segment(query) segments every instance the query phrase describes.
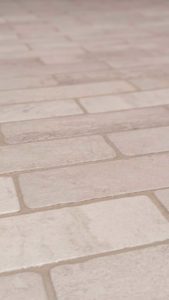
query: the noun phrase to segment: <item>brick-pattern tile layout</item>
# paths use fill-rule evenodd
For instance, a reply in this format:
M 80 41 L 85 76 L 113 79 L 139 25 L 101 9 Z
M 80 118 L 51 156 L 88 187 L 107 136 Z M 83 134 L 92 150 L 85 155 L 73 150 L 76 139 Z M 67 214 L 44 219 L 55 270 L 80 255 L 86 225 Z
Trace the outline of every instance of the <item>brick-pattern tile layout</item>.
M 163 217 L 148 197 L 140 196 L 137 197 L 125 198 L 78 207 L 56 210 L 6 218 L 0 220 L 0 224 L 2 231 L 0 238 L 0 270 L 1 272 L 31 267 L 54 262 L 58 262 L 84 256 L 132 247 L 165 240 L 169 238 L 169 223 Z
M 138 192 L 161 188 L 165 188 L 168 187 L 169 170 L 169 154 L 158 155 L 152 155 L 154 156 L 119 160 L 112 162 L 100 162 L 86 165 L 67 167 L 55 170 L 43 171 L 28 174 L 20 175 L 20 183 L 23 195 L 28 206 L 32 207 L 45 206 L 61 203 L 69 203 L 111 196 L 116 196 L 128 193 Z
M 11 178 L 9 177 L 0 177 L 0 214 L 15 212 L 19 210 L 20 208 L 14 184 Z
M 26 1 L 14 0 L 0 1 L 0 300 L 115 300 L 169 300 L 169 125 L 169 58 L 168 54 L 169 40 L 169 2 L 165 0 L 121 1 L 81 0 L 77 1 L 33 0 Z

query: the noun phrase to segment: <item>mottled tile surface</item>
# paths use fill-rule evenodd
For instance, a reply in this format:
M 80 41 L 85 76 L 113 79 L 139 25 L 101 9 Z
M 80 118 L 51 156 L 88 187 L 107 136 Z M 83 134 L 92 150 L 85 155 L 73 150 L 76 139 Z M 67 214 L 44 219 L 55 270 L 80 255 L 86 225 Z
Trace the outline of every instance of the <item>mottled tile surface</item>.
M 169 244 L 169 58 L 168 52 L 169 42 L 169 2 L 165 0 L 132 0 L 85 0 L 39 0 L 8 0 L 0 2 L 0 300 L 122 300 L 169 300 L 168 266 Z

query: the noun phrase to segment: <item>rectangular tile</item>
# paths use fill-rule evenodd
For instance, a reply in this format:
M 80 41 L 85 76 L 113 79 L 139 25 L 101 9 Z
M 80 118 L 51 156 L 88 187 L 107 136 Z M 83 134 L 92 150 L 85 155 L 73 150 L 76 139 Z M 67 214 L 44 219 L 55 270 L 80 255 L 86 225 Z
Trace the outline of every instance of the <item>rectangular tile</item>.
M 160 299 L 167 300 L 169 293 L 169 262 L 168 245 L 165 245 L 152 248 L 139 250 L 137 251 L 99 258 L 80 263 L 69 265 L 55 267 L 52 271 L 52 278 L 58 298 L 62 300 L 66 299 L 67 295 L 69 295 L 69 300 L 77 300 L 82 299 L 89 300 L 98 298 L 104 300 L 111 299 L 122 300 L 122 299 L 129 300 L 143 300 L 141 299 L 151 300 Z
M 58 74 L 54 75 L 54 76 L 59 83 L 62 84 L 75 84 L 83 83 L 107 81 L 116 80 L 120 78 L 118 71 L 112 70 L 98 70 L 100 71 L 83 72 L 64 74 Z
M 88 137 L 83 137 L 53 141 L 40 142 L 34 143 L 5 146 L 0 146 L 0 174 L 11 172 L 43 168 L 53 167 L 83 162 L 94 161 L 102 159 L 114 158 L 115 154 L 114 150 L 106 143 L 102 137 L 98 136 L 92 136 Z
M 140 155 L 152 153 L 156 153 L 165 151 L 169 151 L 169 127 L 163 127 L 159 128 L 153 128 L 138 130 L 109 134 L 108 136 L 110 139 L 118 148 L 123 154 L 131 156 L 136 155 Z
M 140 107 L 146 107 L 153 106 L 164 105 L 169 104 L 169 89 L 160 89 L 162 90 L 157 90 L 141 92 L 133 93 L 124 95 L 123 99 L 129 104 L 133 106 L 133 108 Z
M 56 170 L 43 171 L 30 174 L 24 174 L 20 176 L 20 183 L 25 202 L 31 207 L 40 207 L 63 203 L 75 203 L 81 201 L 110 196 L 115 196 L 130 193 L 169 187 L 169 167 L 169 155 L 159 154 L 147 157 L 135 158 L 124 160 L 119 160 L 110 162 L 101 162 L 85 165 L 68 167 Z
M 10 122 L 17 121 L 28 120 L 44 118 L 50 118 L 60 116 L 72 115 L 81 114 L 83 113 L 79 106 L 72 100 L 67 101 L 63 100 L 61 101 L 57 100 L 59 101 L 40 102 L 34 103 L 30 103 L 9 105 L 1 105 L 0 108 L 0 123 Z
M 47 300 L 47 296 L 44 288 L 42 279 L 41 279 L 40 275 L 32 272 L 27 272 L 29 273 L 19 273 L 14 275 L 2 276 L 0 278 L 0 299 L 9 300 L 13 299 L 14 300 L 22 300 L 20 299 L 29 300 L 35 300 L 39 299 L 43 300 Z
M 169 76 L 167 77 L 163 75 L 164 76 L 156 77 L 149 77 L 134 79 L 134 78 L 129 81 L 134 84 L 134 85 L 142 90 L 155 89 L 165 88 L 169 88 Z
M 119 96 L 120 97 L 108 96 L 98 96 L 96 97 L 91 97 L 85 98 L 80 100 L 80 102 L 86 110 L 90 113 L 96 113 L 113 111 L 124 110 L 133 108 L 133 105 L 132 105 L 125 100 L 125 96 L 124 98 Z
M 153 108 L 139 109 L 116 112 L 75 116 L 67 118 L 63 117 L 58 119 L 34 120 L 21 122 L 17 122 L 10 124 L 1 124 L 1 129 L 7 143 L 11 144 L 50 139 L 57 138 L 63 138 L 82 135 L 101 134 L 127 130 L 161 126 L 169 126 L 169 111 L 161 107 L 155 107 Z
M 0 240 L 0 272 L 13 270 L 46 264 L 93 254 L 146 244 L 167 239 L 169 236 L 169 224 L 147 197 L 141 196 L 114 200 L 106 202 L 92 204 L 84 206 L 43 212 L 0 219 L 0 227 L 1 231 Z
M 15 189 L 14 183 L 10 177 L 0 177 L 0 214 L 5 214 L 15 212 L 20 210 L 20 207 Z
M 159 90 L 140 92 L 130 93 L 118 95 L 106 96 L 102 96 L 85 98 L 80 100 L 81 103 L 86 109 L 89 113 L 107 112 L 109 111 L 122 110 L 135 108 L 150 107 L 169 104 L 169 92 L 168 88 L 163 90 Z
M 50 86 L 58 84 L 57 83 L 55 79 L 49 76 L 41 76 L 37 77 L 33 76 L 31 77 L 15 77 L 11 79 L 5 78 L 6 79 L 2 78 L 0 80 L 0 90 L 6 90 L 27 88 L 42 87 Z
M 118 93 L 128 91 L 132 91 L 134 90 L 133 86 L 128 83 L 124 81 L 115 81 L 111 81 L 95 83 L 82 84 L 66 86 L 62 87 L 62 86 L 46 88 L 30 89 L 10 91 L 0 91 L 0 104 L 23 102 L 23 103 L 28 102 L 48 100 L 64 99 L 65 98 L 85 97 L 94 95 L 105 94 Z

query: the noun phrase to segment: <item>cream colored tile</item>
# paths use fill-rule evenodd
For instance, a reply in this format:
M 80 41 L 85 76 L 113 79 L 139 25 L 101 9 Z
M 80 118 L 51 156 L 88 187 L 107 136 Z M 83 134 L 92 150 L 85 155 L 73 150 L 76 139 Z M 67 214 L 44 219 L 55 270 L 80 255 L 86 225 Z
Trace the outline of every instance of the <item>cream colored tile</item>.
M 41 277 L 38 274 L 30 272 L 28 273 L 19 273 L 14 275 L 2 276 L 0 278 L 0 299 L 9 300 L 31 300 L 35 300 L 39 299 L 43 300 L 47 300 L 46 292 L 45 291 Z
M 50 141 L 18 145 L 8 146 L 0 146 L 0 174 L 11 172 L 27 170 L 54 167 L 73 164 L 83 162 L 102 160 L 115 157 L 115 153 L 113 149 L 108 145 L 106 143 L 102 137 L 98 136 L 92 136 L 88 137 L 83 137 L 68 139 L 63 139 L 55 141 Z
M 143 300 L 141 299 L 151 300 L 160 299 L 167 300 L 169 292 L 169 262 L 168 245 L 145 249 L 132 252 L 109 256 L 90 260 L 85 262 L 64 266 L 60 266 L 52 270 L 52 276 L 54 285 L 59 299 L 61 300 L 65 300 L 69 294 L 69 300 L 75 300 L 84 299 L 82 300 L 100 299 L 105 300 L 115 298 L 113 299 L 120 300 L 124 299 L 129 300 Z
M 5 214 L 14 212 L 19 211 L 20 208 L 18 200 L 16 193 L 14 184 L 11 178 L 9 177 L 0 177 L 0 214 Z

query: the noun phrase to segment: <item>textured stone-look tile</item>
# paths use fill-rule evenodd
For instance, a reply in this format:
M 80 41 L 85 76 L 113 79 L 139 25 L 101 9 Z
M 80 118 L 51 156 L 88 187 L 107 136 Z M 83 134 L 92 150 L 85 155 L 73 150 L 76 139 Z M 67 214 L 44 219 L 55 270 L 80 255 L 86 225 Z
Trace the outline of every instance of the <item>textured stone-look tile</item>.
M 15 212 L 19 210 L 20 209 L 18 200 L 15 189 L 14 184 L 11 178 L 7 177 L 0 177 L 0 214 L 10 213 L 11 212 Z
M 152 153 L 156 153 L 165 151 L 169 151 L 169 127 L 162 127 L 160 128 L 153 128 L 138 130 L 123 132 L 116 133 L 110 134 L 108 135 L 110 139 L 119 149 L 123 154 L 128 155 L 136 155 Z
M 26 170 L 58 166 L 67 165 L 75 163 L 85 162 L 98 160 L 103 159 L 111 158 L 115 157 L 115 153 L 113 149 L 104 141 L 102 137 L 98 136 L 92 136 L 88 137 L 83 137 L 68 139 L 50 141 L 17 145 L 5 146 L 0 146 L 0 172 L 1 174 L 10 172 Z
M 100 70 L 96 72 L 86 72 L 76 73 L 62 74 L 58 74 L 54 75 L 54 78 L 61 84 L 71 84 L 95 82 L 108 81 L 114 80 L 119 78 L 120 77 L 118 73 L 118 71 L 110 70 Z
M 20 89 L 28 88 L 41 87 L 56 85 L 57 81 L 53 78 L 49 76 L 48 77 L 44 77 L 38 76 L 40 77 L 31 76 L 33 77 L 19 77 L 10 79 L 6 78 L 5 79 L 3 78 L 0 79 L 0 90 Z
M 81 104 L 85 107 L 88 112 L 93 113 L 105 112 L 110 111 L 123 110 L 133 108 L 133 106 L 122 98 L 121 96 L 121 98 L 110 96 L 104 96 L 100 97 L 94 97 L 93 98 L 89 97 L 85 99 L 82 99 L 80 100 Z
M 124 81 L 109 81 L 105 82 L 93 83 L 74 85 L 66 86 L 62 87 L 62 86 L 46 88 L 30 89 L 10 91 L 0 91 L 0 103 L 2 104 L 22 102 L 28 102 L 48 100 L 52 100 L 68 98 L 92 96 L 93 95 L 117 93 L 128 91 L 133 91 L 134 87 L 128 83 Z
M 86 262 L 75 264 L 56 267 L 56 268 L 52 270 L 52 279 L 57 293 L 58 299 L 63 300 L 69 299 L 70 300 L 93 300 L 100 299 L 105 300 L 109 299 L 124 300 L 151 300 L 160 299 L 167 300 L 169 296 L 169 245 L 165 245 L 152 248 L 140 250 L 132 252 L 94 259 Z
M 36 119 L 43 118 L 49 118 L 59 116 L 70 115 L 81 114 L 83 113 L 78 105 L 72 100 L 67 101 L 63 100 L 61 101 L 53 101 L 47 102 L 29 103 L 22 104 L 8 105 L 4 105 L 0 106 L 0 123 L 7 122 Z
M 156 195 L 160 201 L 167 209 L 169 212 L 169 189 L 163 189 L 165 190 L 160 190 L 155 192 Z
M 164 105 L 169 104 L 169 89 L 164 89 L 159 90 L 155 90 L 151 91 L 139 92 L 135 93 L 127 94 L 121 96 L 127 103 L 133 106 L 133 108 L 140 107 L 146 107 L 153 106 Z
M 38 274 L 30 272 L 28 273 L 19 273 L 14 275 L 4 276 L 0 277 L 0 299 L 3 300 L 33 300 L 41 299 L 42 300 L 47 300 L 47 299 L 46 293 L 44 289 L 43 284 L 41 277 Z
M 158 90 L 141 92 L 137 92 L 118 95 L 107 96 L 101 97 L 97 97 L 82 99 L 80 101 L 85 108 L 86 108 L 88 112 L 93 113 L 103 112 L 117 110 L 131 109 L 133 108 L 155 106 L 169 104 L 169 90 L 167 89 L 165 90 Z
M 67 167 L 62 169 L 37 172 L 30 174 L 24 174 L 20 176 L 20 182 L 23 195 L 28 206 L 33 207 L 41 207 L 55 204 L 76 202 L 96 198 L 100 198 L 108 196 L 114 196 L 129 193 L 155 189 L 169 187 L 168 176 L 169 178 L 169 155 L 159 155 L 153 155 L 153 156 L 138 158 L 134 158 L 127 160 L 122 160 L 111 162 L 99 162 L 88 165 Z
M 120 199 L 78 207 L 49 211 L 38 213 L 2 219 L 0 221 L 0 227 L 1 231 L 0 240 L 0 271 L 2 272 L 26 267 L 42 265 L 48 263 L 55 262 L 87 255 L 130 247 L 164 240 L 169 237 L 169 224 L 160 213 L 149 198 L 143 196 L 133 197 Z
M 141 78 L 135 79 L 134 78 L 129 81 L 134 84 L 134 85 L 142 90 L 154 89 L 163 88 L 169 88 L 169 77 L 165 77 L 163 74 L 163 76 L 158 78 L 154 77 Z
M 6 142 L 12 144 L 19 143 L 56 138 L 60 138 L 76 136 L 81 135 L 87 135 L 101 133 L 108 133 L 127 130 L 151 127 L 164 126 L 169 126 L 169 110 L 159 107 L 150 108 L 130 110 L 119 112 L 86 115 L 74 116 L 69 116 L 69 118 L 61 117 L 63 118 L 55 119 L 33 120 L 25 122 L 17 122 L 10 124 L 2 124 L 1 129 L 5 137 Z

